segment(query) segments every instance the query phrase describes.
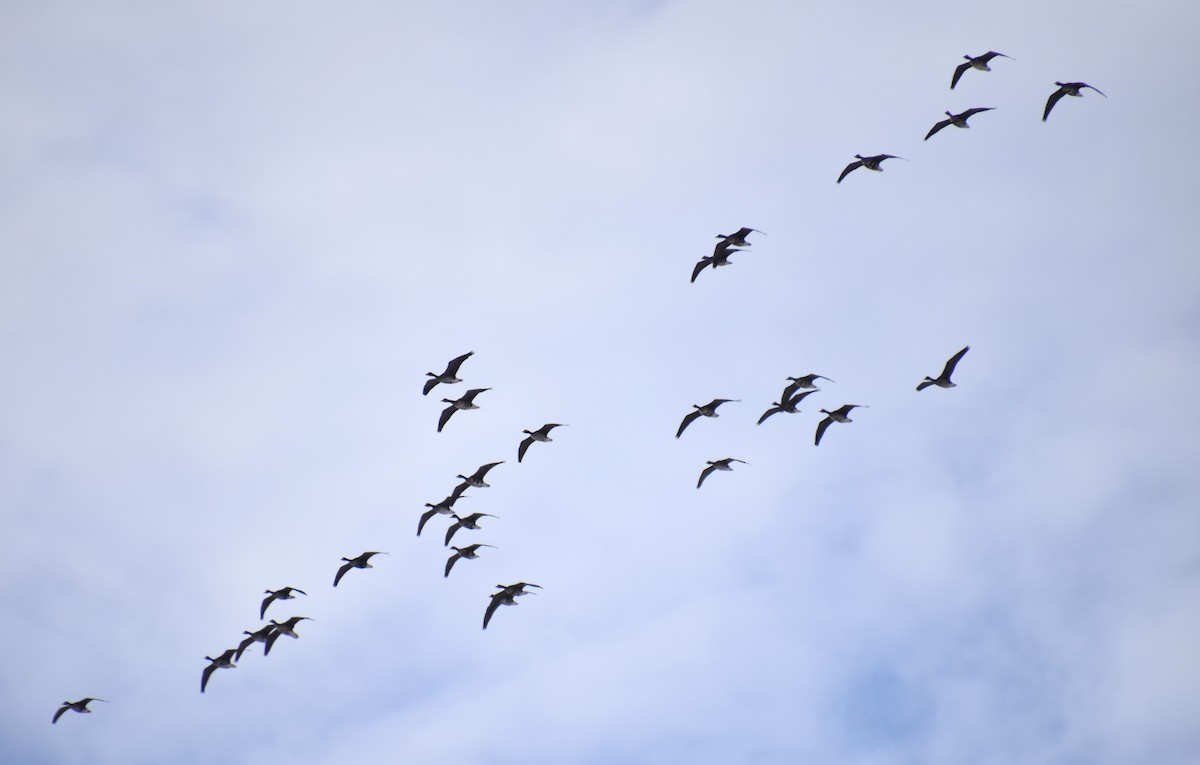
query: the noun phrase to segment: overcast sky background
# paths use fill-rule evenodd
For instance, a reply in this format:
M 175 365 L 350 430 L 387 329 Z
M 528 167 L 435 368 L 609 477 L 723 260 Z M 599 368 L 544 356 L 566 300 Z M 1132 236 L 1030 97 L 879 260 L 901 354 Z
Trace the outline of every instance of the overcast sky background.
M 1200 7 L 1187 1 L 958 3 L 614 2 L 9 2 L 0 3 L 0 558 L 0 761 L 25 765 L 486 763 L 1189 764 L 1200 761 L 1200 402 L 1200 276 L 1195 230 L 1200 200 L 1200 74 L 1193 57 Z M 443 517 L 414 537 L 418 515 L 482 463 L 505 460 L 457 509 L 498 515 L 456 539 L 497 545 L 444 578 Z M 264 659 L 256 648 L 198 692 L 205 662 L 257 627 L 262 591 L 290 584 L 310 595 L 271 606 L 267 617 L 312 616 Z M 687 279 L 719 235 L 746 225 L 766 231 L 728 267 Z M 800 409 L 755 425 L 791 374 L 832 376 Z M 546 587 L 479 629 L 492 585 L 520 580 Z M 425 373 L 470 350 L 461 384 L 420 396 Z M 1089 82 L 1109 94 L 1063 99 L 1045 124 L 1039 117 L 1056 80 Z M 813 447 L 818 408 L 868 404 Z M 990 50 L 1011 55 L 948 89 L 960 57 Z M 913 390 L 965 344 L 955 389 Z M 492 387 L 438 433 L 439 398 Z M 741 399 L 674 439 L 681 417 L 712 397 Z M 568 423 L 516 463 L 521 429 Z M 854 155 L 887 152 L 900 159 L 833 181 Z M 946 110 L 996 109 L 921 141 Z M 331 588 L 340 556 L 389 551 Z M 85 695 L 112 701 L 49 725 L 57 705 Z M 694 488 L 706 459 L 747 461 Z

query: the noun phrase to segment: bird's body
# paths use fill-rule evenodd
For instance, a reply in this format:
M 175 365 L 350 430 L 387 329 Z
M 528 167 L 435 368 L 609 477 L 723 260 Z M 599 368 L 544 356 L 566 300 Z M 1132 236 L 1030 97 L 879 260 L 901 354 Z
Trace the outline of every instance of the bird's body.
M 267 595 L 262 602 L 260 609 L 260 619 L 265 618 L 265 612 L 269 605 L 276 600 L 287 600 L 294 599 L 296 593 L 307 595 L 304 591 L 294 587 L 288 586 L 275 591 L 269 590 L 264 590 Z
M 717 249 L 724 247 L 725 249 L 752 246 L 747 240 L 748 235 L 755 232 L 762 233 L 761 231 L 747 227 L 743 227 L 732 234 L 726 235 L 717 235 L 717 238 L 723 240 L 717 244 Z M 715 248 L 714 256 L 717 250 Z
M 463 494 L 454 494 L 447 497 L 440 502 L 436 504 L 425 503 L 425 507 L 431 508 L 421 515 L 418 526 L 417 535 L 419 536 L 427 522 L 436 514 L 442 514 L 449 515 L 453 514 L 453 506 L 459 499 L 467 497 Z
M 801 377 L 788 377 L 789 383 L 785 388 L 781 395 L 781 401 L 790 397 L 798 390 L 818 390 L 814 380 L 823 379 L 831 382 L 835 382 L 834 380 L 814 373 L 810 373 Z
M 446 562 L 444 577 L 448 576 L 455 563 L 461 558 L 470 560 L 479 557 L 478 549 L 482 547 L 495 547 L 491 545 L 475 543 L 462 548 L 456 547 L 450 547 L 455 551 Z
M 734 249 L 724 245 L 724 243 L 718 243 L 716 250 L 712 256 L 704 256 L 694 267 L 690 282 L 694 283 L 699 275 L 706 267 L 710 266 L 714 268 L 722 267 L 733 264 L 728 258 L 734 253 L 741 252 L 744 250 Z
M 819 444 L 826 429 L 834 422 L 843 423 L 847 423 L 852 422 L 848 414 L 855 408 L 866 408 L 866 405 L 857 405 L 847 404 L 832 411 L 821 409 L 820 412 L 827 415 L 817 426 L 815 437 L 815 446 Z
M 234 661 L 239 661 L 246 650 L 256 642 L 262 642 L 265 646 L 276 628 L 274 624 L 269 624 L 253 632 L 247 631 L 242 632 L 249 637 L 242 640 L 237 649 L 234 656 Z
M 969 345 L 958 352 L 947 361 L 941 374 L 936 378 L 926 376 L 918 385 L 915 389 L 919 392 L 929 387 L 934 386 L 945 388 L 949 388 L 956 387 L 956 384 L 951 381 L 951 377 L 957 364 L 968 351 Z
M 724 403 L 740 401 L 738 400 L 725 399 L 717 398 L 704 405 L 693 405 L 694 411 L 684 416 L 678 429 L 675 438 L 679 438 L 687 427 L 700 416 L 714 418 L 718 417 L 717 408 Z
M 781 401 L 773 403 L 771 408 L 764 412 L 759 419 L 756 424 L 760 425 L 769 417 L 781 412 L 785 413 L 794 414 L 799 412 L 797 407 L 802 400 L 809 395 L 818 391 L 819 389 L 812 388 L 808 390 L 800 391 L 794 397 L 781 396 Z
M 933 126 L 927 134 L 924 140 L 927 140 L 942 129 L 950 125 L 953 125 L 958 128 L 966 129 L 970 127 L 966 121 L 974 114 L 995 109 L 991 107 L 984 108 L 974 108 L 968 109 L 958 114 L 953 114 L 949 111 L 945 112 L 949 119 L 940 121 Z
M 1065 83 L 1056 81 L 1055 85 L 1059 86 L 1057 90 L 1050 95 L 1046 104 L 1042 120 L 1044 122 L 1047 120 L 1050 113 L 1059 100 L 1065 96 L 1082 97 L 1081 89 L 1088 88 L 1095 91 L 1106 98 L 1108 97 L 1100 90 L 1083 82 L 1077 82 Z
M 489 463 L 481 466 L 470 476 L 459 475 L 455 476 L 464 480 L 455 489 L 452 496 L 461 496 L 464 491 L 468 488 L 483 488 L 491 486 L 484 479 L 487 473 L 496 466 L 503 463 L 503 461 Z
M 859 167 L 863 167 L 871 171 L 882 172 L 881 164 L 885 159 L 893 158 L 904 159 L 904 158 L 886 154 L 867 156 L 856 154 L 856 161 L 851 163 L 846 166 L 837 179 L 838 184 L 851 172 Z
M 734 458 L 724 458 L 714 461 L 707 461 L 707 466 L 700 475 L 697 484 L 697 489 L 699 489 L 707 477 L 715 471 L 733 471 L 732 463 L 737 462 L 747 464 L 742 460 Z
M 998 57 L 1012 58 L 1004 54 L 992 51 L 986 53 L 975 57 L 968 55 L 962 56 L 968 61 L 957 66 L 953 75 L 950 88 L 954 89 L 962 75 L 969 69 L 975 69 L 981 71 L 991 71 L 989 64 L 991 60 Z
M 534 593 L 525 591 L 525 587 L 536 587 L 540 589 L 539 585 L 521 582 L 510 585 L 497 585 L 499 591 L 491 594 L 489 604 L 485 612 L 482 629 L 486 629 L 496 609 L 502 605 L 518 605 L 517 598 Z
M 201 692 L 205 692 L 206 686 L 213 672 L 218 669 L 223 668 L 235 668 L 234 657 L 236 653 L 236 649 L 228 649 L 215 658 L 206 656 L 204 657 L 211 663 L 205 667 L 202 673 Z
M 60 707 L 55 713 L 52 719 L 52 724 L 56 724 L 58 720 L 67 710 L 83 714 L 89 714 L 93 712 L 88 707 L 89 702 L 98 701 L 108 703 L 106 700 L 92 697 L 86 697 L 77 701 L 64 701 Z
M 448 529 L 444 541 L 444 546 L 448 546 L 450 541 L 459 529 L 477 530 L 481 528 L 478 521 L 483 517 L 498 517 L 493 515 L 485 513 L 474 513 L 464 517 L 453 514 L 455 521 Z
M 473 389 L 467 391 L 463 396 L 456 400 L 442 399 L 443 402 L 451 405 L 445 408 L 440 416 L 437 431 L 441 432 L 443 428 L 453 414 L 458 411 L 478 409 L 478 405 L 473 402 L 477 395 L 491 389 L 489 388 Z
M 445 371 L 440 374 L 429 372 L 425 374 L 432 379 L 426 381 L 423 390 L 423 395 L 427 395 L 438 383 L 451 384 L 458 383 L 462 381 L 458 376 L 458 371 L 463 362 L 473 355 L 473 351 L 454 358 L 448 363 Z
M 268 655 L 275 642 L 280 636 L 285 635 L 294 639 L 298 639 L 299 635 L 296 631 L 296 627 L 301 620 L 312 620 L 310 617 L 294 616 L 283 622 L 277 622 L 272 620 L 271 625 L 274 629 L 265 642 L 264 655 Z
M 520 442 L 518 449 L 518 462 L 520 463 L 529 447 L 536 441 L 541 442 L 549 442 L 553 441 L 549 434 L 553 428 L 565 426 L 559 423 L 547 423 L 535 431 L 523 430 L 527 437 Z
M 371 557 L 380 554 L 387 554 L 387 553 L 376 551 L 368 551 L 352 559 L 343 557 L 341 560 L 346 562 L 338 570 L 332 586 L 336 587 L 344 575 L 352 568 L 373 568 L 373 565 L 369 562 Z

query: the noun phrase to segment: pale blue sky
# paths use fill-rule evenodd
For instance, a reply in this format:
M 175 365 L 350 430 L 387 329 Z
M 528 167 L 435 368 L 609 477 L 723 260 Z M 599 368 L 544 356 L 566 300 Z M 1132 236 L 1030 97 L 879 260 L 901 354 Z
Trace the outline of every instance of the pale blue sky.
M 1200 490 L 1197 210 L 1200 163 L 1192 152 L 1200 80 L 1190 54 L 1200 10 L 1186 2 L 1103 2 L 1080 17 L 1077 3 L 938 4 L 730 2 L 258 2 L 0 3 L 0 503 L 8 524 L 0 544 L 6 661 L 0 675 L 0 761 L 26 764 L 259 763 L 708 763 L 1189 765 L 1199 760 Z M 443 518 L 413 536 L 420 512 L 482 463 L 505 460 L 459 509 L 498 515 L 460 539 L 496 545 L 444 578 Z M 256 628 L 262 590 L 287 584 L 309 592 L 267 613 L 314 617 L 264 658 L 255 650 L 198 692 L 204 662 Z M 766 231 L 730 266 L 687 281 L 716 236 L 746 225 Z M 834 377 L 792 414 L 754 424 L 792 374 Z M 479 629 L 492 585 L 520 579 L 546 587 Z M 420 396 L 424 373 L 471 349 L 461 384 Z M 1063 99 L 1045 124 L 1039 117 L 1056 80 L 1089 82 L 1109 95 Z M 812 446 L 818 408 L 869 404 Z M 913 388 L 968 343 L 953 390 Z M 887 152 L 908 160 L 833 182 L 854 155 Z M 436 434 L 441 397 L 493 388 Z M 367 549 L 391 553 L 331 588 L 339 560 Z M 717 396 L 740 400 L 672 438 L 683 414 Z M 947 87 L 963 53 L 1013 56 Z M 521 430 L 568 422 L 517 464 Z M 58 703 L 85 695 L 112 701 L 49 725 Z M 944 111 L 993 110 L 922 141 Z M 706 459 L 747 461 L 694 489 Z

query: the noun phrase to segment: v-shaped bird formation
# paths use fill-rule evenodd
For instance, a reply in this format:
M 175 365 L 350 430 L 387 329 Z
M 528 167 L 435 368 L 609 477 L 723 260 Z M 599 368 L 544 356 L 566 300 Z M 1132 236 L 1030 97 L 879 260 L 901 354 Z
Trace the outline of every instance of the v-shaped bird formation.
M 456 475 L 460 480 L 439 503 L 426 503 L 417 523 L 417 537 L 431 520 L 440 515 L 448 517 L 442 544 L 452 551 L 444 565 L 441 578 L 448 578 L 460 560 L 475 561 L 484 549 L 497 549 L 494 545 L 476 541 L 459 547 L 450 545 L 460 533 L 481 531 L 483 518 L 501 519 L 496 515 L 480 511 L 462 515 L 454 507 L 468 489 L 488 488 L 487 476 L 506 461 L 498 460 L 481 464 L 473 473 Z M 233 668 L 259 642 L 266 657 L 281 636 L 299 639 L 298 625 L 313 618 L 294 614 L 283 620 L 272 619 L 256 629 L 243 631 L 236 648 L 227 648 L 215 656 L 206 656 L 200 679 L 200 693 L 205 693 L 216 670 Z M 756 419 L 759 426 L 777 414 L 801 415 L 801 405 L 810 396 L 821 393 L 816 381 L 836 382 L 825 375 L 812 373 L 788 378 L 780 396 Z M 730 234 L 717 234 L 713 252 L 694 264 L 690 279 L 693 284 L 705 269 L 718 269 L 732 264 L 731 255 L 749 251 L 751 234 L 766 235 L 756 228 L 742 227 Z M 481 625 L 486 630 L 501 606 L 517 606 L 521 597 L 533 594 L 528 588 L 542 589 L 540 585 L 522 581 L 507 585 L 496 585 L 497 590 L 488 595 Z M 852 424 L 851 413 L 868 405 L 845 403 L 831 409 L 818 408 L 813 443 L 819 447 L 833 424 Z M 427 372 L 421 395 L 428 396 L 435 387 L 462 384 L 462 367 L 474 354 L 473 350 L 450 359 L 441 373 Z M 457 398 L 441 398 L 446 405 L 438 417 L 436 431 L 441 434 L 456 412 L 478 410 L 477 398 L 492 387 L 471 388 Z M 949 87 L 954 91 L 968 71 L 991 72 L 990 64 L 998 57 L 1015 62 L 1013 58 L 993 50 L 977 56 L 963 55 L 965 61 L 954 68 Z M 936 377 L 926 375 L 916 386 L 918 393 L 932 387 L 948 389 L 957 386 L 951 379 L 970 347 L 966 346 L 951 356 Z M 718 419 L 718 408 L 741 399 L 713 398 L 706 404 L 692 404 L 692 410 L 683 417 L 674 436 L 678 440 L 699 418 Z M 907 160 L 896 155 L 884 153 L 871 155 L 856 154 L 835 179 L 838 185 L 859 168 L 882 173 L 884 161 L 891 159 Z M 1043 123 L 1063 97 L 1080 97 L 1087 88 L 1107 98 L 1103 92 L 1088 83 L 1055 81 L 1056 90 L 1049 95 L 1042 114 Z M 956 113 L 950 110 L 925 133 L 924 142 L 949 126 L 967 130 L 969 119 L 994 107 L 970 107 Z M 551 431 L 567 425 L 550 421 L 533 430 L 521 430 L 524 437 L 517 443 L 517 463 L 523 463 L 533 443 L 552 443 Z M 343 558 L 332 579 L 332 588 L 337 588 L 352 569 L 373 569 L 372 559 L 389 553 L 375 550 Z M 296 595 L 309 596 L 305 591 L 292 585 L 266 591 L 259 607 L 259 620 L 265 620 L 267 610 L 277 603 L 294 600 Z M 743 459 L 728 456 L 705 461 L 695 486 L 699 490 L 713 473 L 734 471 L 734 465 L 750 465 Z M 105 699 L 85 697 L 77 701 L 64 701 L 51 717 L 54 724 L 68 711 L 89 715 L 89 703 Z M 469 422 L 463 421 L 454 427 L 469 431 Z

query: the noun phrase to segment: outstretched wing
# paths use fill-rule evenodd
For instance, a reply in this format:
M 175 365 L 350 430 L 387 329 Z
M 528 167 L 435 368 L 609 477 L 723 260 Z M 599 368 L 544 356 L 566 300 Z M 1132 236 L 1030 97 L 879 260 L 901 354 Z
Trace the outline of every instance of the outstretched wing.
M 958 352 L 947 361 L 941 375 L 943 379 L 949 380 L 955 369 L 958 363 L 969 350 L 969 345 Z
M 422 514 L 422 515 L 419 521 L 417 532 L 417 536 L 420 536 L 424 526 L 433 515 L 437 514 L 438 510 L 434 508 Z
M 767 410 L 761 415 L 756 424 L 760 425 L 769 417 L 784 410 L 781 407 L 777 406 Z
M 952 123 L 952 120 L 948 119 L 939 122 L 934 125 L 923 139 L 927 141 L 932 136 Z
M 1049 97 L 1044 110 L 1042 121 L 1046 121 L 1051 111 L 1055 105 L 1066 93 L 1066 89 L 1061 87 Z
M 265 618 L 265 611 L 267 608 L 277 597 L 275 593 L 271 592 L 262 602 L 260 609 L 260 620 Z
M 691 277 L 690 282 L 694 283 L 701 271 L 713 261 L 715 254 L 714 257 L 704 257 L 695 266 Z
M 920 382 L 916 388 L 916 391 L 919 392 L 935 384 L 934 379 L 927 377 L 921 382 Z
M 457 521 L 449 527 L 445 536 L 444 546 L 448 546 L 452 538 L 455 534 L 463 525 L 461 521 Z
M 461 557 L 457 551 L 448 559 L 446 564 L 444 573 L 444 577 L 448 577 L 450 572 L 457 560 Z
M 339 568 L 333 582 L 333 586 L 336 587 L 342 578 L 353 566 L 353 564 L 348 562 Z
M 837 180 L 838 184 L 851 172 L 859 167 L 863 164 L 861 160 L 857 160 L 851 163 L 842 171 Z
M 469 357 L 473 355 L 473 351 L 457 357 L 453 359 L 448 363 L 446 371 L 444 374 L 457 376 L 459 368 Z
M 699 489 L 706 478 L 713 472 L 717 469 L 715 465 L 710 465 L 702 471 L 699 477 L 697 485 L 697 489 Z
M 532 436 L 531 436 L 524 439 L 520 444 L 518 450 L 518 462 L 521 462 L 527 450 L 534 440 Z
M 827 417 L 818 424 L 815 435 L 815 440 L 814 445 L 819 445 L 824 433 L 833 421 L 832 418 Z
M 69 705 L 64 705 L 57 710 L 52 719 L 52 724 L 56 723 L 61 716 L 70 708 Z
M 213 672 L 217 669 L 217 665 L 215 663 L 211 663 L 202 671 L 201 693 L 205 692 L 206 686 Z M 59 710 L 60 715 L 63 710 Z
M 685 415 L 676 433 L 676 438 L 679 438 L 686 428 L 696 419 L 701 415 L 697 410 Z
M 965 71 L 971 67 L 971 62 L 967 61 L 957 66 L 953 75 L 950 87 L 950 89 L 953 89 Z
M 453 404 L 444 409 L 440 416 L 438 424 L 437 431 L 440 433 L 447 422 L 457 409 Z
M 500 592 L 492 595 L 491 599 L 485 613 L 483 621 L 483 629 L 486 629 L 494 613 L 502 603 L 505 597 L 505 592 Z

